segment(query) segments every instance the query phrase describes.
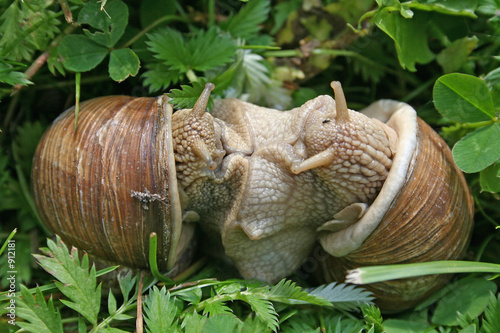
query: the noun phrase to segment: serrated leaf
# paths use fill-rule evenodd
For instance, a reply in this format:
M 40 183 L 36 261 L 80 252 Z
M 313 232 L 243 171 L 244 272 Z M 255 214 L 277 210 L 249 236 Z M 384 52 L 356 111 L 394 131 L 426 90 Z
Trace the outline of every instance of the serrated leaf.
M 278 315 L 274 308 L 273 304 L 268 300 L 260 298 L 256 295 L 249 294 L 245 293 L 241 293 L 238 299 L 242 300 L 248 303 L 259 319 L 264 322 L 269 329 L 276 331 L 279 325 L 278 320 Z
M 287 304 L 313 304 L 318 305 L 331 306 L 330 302 L 326 299 L 321 296 L 315 295 L 303 290 L 302 288 L 298 286 L 293 282 L 289 280 L 283 279 L 279 283 L 272 287 L 270 291 L 266 295 L 269 300 L 274 301 L 281 302 Z
M 92 32 L 87 29 L 84 29 L 84 33 L 88 38 L 96 43 L 109 48 L 113 47 L 118 41 L 123 34 L 128 23 L 128 7 L 120 0 L 107 0 L 103 10 L 101 10 L 102 1 L 93 0 L 86 3 L 78 15 L 78 20 L 79 24 L 87 24 L 99 30 Z
M 500 332 L 500 293 L 497 297 L 491 292 L 489 299 L 488 305 L 484 312 L 484 319 L 482 323 L 481 332 L 488 333 Z
M 184 75 L 177 70 L 171 69 L 166 65 L 162 63 L 156 63 L 145 66 L 149 69 L 142 75 L 144 85 L 149 87 L 149 92 L 152 93 L 168 88 L 172 84 L 176 84 Z
M 360 305 L 366 303 L 371 303 L 374 298 L 372 293 L 361 288 L 358 288 L 352 285 L 340 284 L 334 282 L 327 285 L 320 286 L 308 292 L 313 295 L 319 296 L 326 299 L 332 303 L 335 308 L 345 310 L 353 310 L 359 308 Z
M 109 71 L 110 77 L 115 81 L 120 82 L 124 80 L 130 76 L 134 76 L 138 73 L 140 66 L 140 62 L 138 56 L 129 48 L 114 50 L 110 53 Z
M 494 282 L 478 278 L 473 278 L 458 287 L 452 292 L 444 296 L 438 303 L 431 320 L 433 324 L 453 326 L 454 325 L 458 325 L 458 313 L 469 313 L 472 318 L 479 316 L 485 309 L 489 302 L 490 292 L 496 292 L 497 287 Z
M 496 163 L 488 167 L 480 172 L 480 180 L 481 190 L 489 192 L 494 193 L 500 192 L 500 161 L 497 161 Z
M 211 302 L 209 298 L 208 300 L 204 301 L 203 308 L 203 314 L 209 314 L 209 316 L 211 316 L 223 314 L 232 314 L 232 310 L 228 307 L 222 303 L 218 302 Z M 229 297 L 227 300 L 231 300 Z
M 146 299 L 143 306 L 144 314 L 144 318 L 146 325 L 146 331 L 151 333 L 174 332 L 178 330 L 177 315 L 177 307 L 173 299 L 170 298 L 170 295 L 163 286 L 160 290 L 155 286 L 149 290 L 149 295 Z
M 191 86 L 185 85 L 181 85 L 182 90 L 176 89 L 171 90 L 171 92 L 166 95 L 172 99 L 168 102 L 173 105 L 179 109 L 188 108 L 192 108 L 201 94 L 204 88 L 206 81 L 200 79 L 200 80 L 193 82 Z M 209 103 L 209 109 L 213 102 L 211 97 Z
M 366 325 L 367 328 L 369 328 L 369 332 L 380 333 L 384 332 L 383 321 L 380 310 L 377 306 L 373 305 L 366 305 L 366 304 L 361 306 L 361 308 Z
M 246 3 L 239 12 L 220 24 L 221 28 L 222 29 L 229 32 L 233 37 L 246 39 L 254 37 L 261 28 L 261 24 L 267 20 L 270 8 L 270 4 L 269 0 L 253 0 Z
M 95 266 L 89 270 L 88 256 L 85 254 L 80 262 L 78 255 L 78 251 L 74 248 L 69 252 L 66 246 L 57 235 L 56 242 L 49 239 L 47 242 L 48 248 L 44 250 L 44 255 L 34 255 L 40 266 L 57 279 L 56 284 L 57 288 L 70 300 L 60 300 L 67 306 L 80 313 L 91 323 L 95 325 L 97 321 L 97 317 L 99 313 L 101 297 L 101 285 L 97 286 Z
M 2 82 L 13 86 L 17 84 L 24 85 L 33 84 L 29 79 L 28 81 L 26 74 L 17 70 L 14 66 L 8 63 L 2 62 L 0 60 L 0 82 Z
M 204 332 L 208 333 L 231 332 L 238 332 L 240 327 L 242 326 L 242 323 L 236 316 L 228 314 L 216 314 L 218 315 L 213 315 L 209 317 L 205 324 Z
M 496 162 L 500 157 L 500 145 L 496 143 L 500 142 L 500 122 L 480 128 L 469 134 L 456 143 L 452 150 L 454 160 L 458 167 L 463 171 L 469 173 L 479 172 Z
M 63 64 L 66 69 L 77 72 L 85 72 L 94 68 L 101 63 L 108 53 L 108 49 L 105 47 L 97 44 L 84 35 L 67 35 L 62 40 L 58 47 L 58 51 L 63 60 Z
M 54 307 L 52 297 L 46 302 L 42 293 L 38 287 L 35 289 L 36 299 L 33 296 L 24 285 L 20 285 L 20 287 L 22 298 L 16 299 L 17 305 L 17 310 L 14 306 L 16 316 L 25 320 L 25 322 L 20 321 L 16 321 L 16 324 L 23 329 L 30 332 L 39 333 L 51 332 L 52 333 L 63 333 L 63 328 L 61 318 L 59 311 Z
M 402 68 L 406 68 L 410 71 L 416 71 L 415 64 L 426 64 L 434 59 L 434 55 L 429 48 L 427 40 L 426 28 L 428 19 L 425 13 L 420 12 L 411 19 L 402 17 L 399 12 L 393 12 L 386 9 L 382 9 L 377 12 L 374 19 L 375 24 L 390 37 L 394 40 L 399 61 Z
M 190 313 L 186 315 L 183 321 L 182 326 L 183 327 L 185 332 L 196 333 L 203 333 L 203 330 L 208 317 L 199 315 L 198 313 L 194 311 L 193 313 Z
M 495 111 L 492 99 L 485 81 L 473 76 L 464 74 L 454 73 L 441 76 L 435 83 L 433 91 L 433 97 L 436 108 L 443 116 L 451 120 L 462 122 L 478 122 L 492 119 L 495 115 Z
M 197 32 L 195 36 L 185 39 L 178 31 L 168 28 L 163 29 L 153 34 L 148 35 L 149 41 L 146 42 L 150 51 L 154 53 L 156 58 L 162 60 L 164 64 L 183 73 L 189 70 L 204 71 L 223 65 L 230 61 L 236 50 L 236 44 L 229 36 L 218 31 L 215 26 L 206 31 L 201 30 Z

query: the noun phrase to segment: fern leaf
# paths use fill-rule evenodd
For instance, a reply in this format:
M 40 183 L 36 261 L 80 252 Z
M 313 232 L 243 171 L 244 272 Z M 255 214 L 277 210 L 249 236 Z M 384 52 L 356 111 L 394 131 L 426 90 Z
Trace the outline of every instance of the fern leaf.
M 273 331 L 276 331 L 278 327 L 278 315 L 274 308 L 273 304 L 269 301 L 261 298 L 256 295 L 248 294 L 244 292 L 237 298 L 248 303 L 251 307 L 251 308 L 255 313 L 257 318 L 258 318 L 267 325 L 267 327 Z
M 143 309 L 144 309 L 144 314 L 147 332 L 153 333 L 170 332 L 178 332 L 178 324 L 176 320 L 178 309 L 173 299 L 170 298 L 170 295 L 163 286 L 160 290 L 155 286 L 150 290 L 148 298 L 146 298 Z
M 314 304 L 319 305 L 330 306 L 331 305 L 329 301 L 323 297 L 318 295 L 314 295 L 305 291 L 300 287 L 296 286 L 295 282 L 289 280 L 283 279 L 270 290 L 267 294 L 268 300 L 275 301 L 287 304 Z
M 488 333 L 500 332 L 500 293 L 497 297 L 492 293 L 489 299 L 489 303 L 484 312 L 484 318 L 481 329 L 481 332 Z
M 370 292 L 354 286 L 345 284 L 338 284 L 335 282 L 318 287 L 310 291 L 310 294 L 322 297 L 331 302 L 337 309 L 348 310 L 352 310 L 359 308 L 360 304 L 367 303 L 371 303 L 374 298 Z
M 58 310 L 54 308 L 52 297 L 50 297 L 46 304 L 43 294 L 37 286 L 35 293 L 36 293 L 36 300 L 25 286 L 20 286 L 22 298 L 16 299 L 18 306 L 16 316 L 25 320 L 25 322 L 18 321 L 16 324 L 23 329 L 30 332 L 41 333 L 49 332 L 56 333 L 63 333 L 63 328 L 60 314 Z
M 71 253 L 61 239 L 57 236 L 56 243 L 49 239 L 47 243 L 49 249 L 42 249 L 45 255 L 34 255 L 38 262 L 46 271 L 57 279 L 55 283 L 57 287 L 69 300 L 60 300 L 67 306 L 78 312 L 94 325 L 96 324 L 98 314 L 100 309 L 101 293 L 101 285 L 96 287 L 96 271 L 93 265 L 89 272 L 89 263 L 87 253 L 83 257 L 80 264 L 77 248 L 72 248 Z

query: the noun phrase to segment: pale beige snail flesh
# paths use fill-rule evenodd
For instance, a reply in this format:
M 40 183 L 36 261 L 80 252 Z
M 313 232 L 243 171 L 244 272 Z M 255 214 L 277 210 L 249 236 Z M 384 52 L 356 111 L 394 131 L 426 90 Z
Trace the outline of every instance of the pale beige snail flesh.
M 409 159 L 421 160 L 418 135 L 437 136 L 418 130 L 416 112 L 404 103 L 382 102 L 371 108 L 390 113 L 398 109 L 387 123 L 348 109 L 339 82 L 333 82 L 336 100 L 328 96 L 319 96 L 290 111 L 277 111 L 234 99 L 216 100 L 210 114 L 205 111 L 212 85 L 208 83 L 193 110 L 179 110 L 170 117 L 171 107 L 161 98 L 104 97 L 83 104 L 77 129 L 71 128 L 74 121 L 70 112 L 56 121 L 40 144 L 34 163 L 33 180 L 36 203 L 46 224 L 72 243 L 99 256 L 107 255 L 101 247 L 111 252 L 109 260 L 136 267 L 147 267 L 146 241 L 149 232 L 156 231 L 166 240 L 161 250 L 165 270 L 175 263 L 176 242 L 183 229 L 197 221 L 211 245 L 219 245 L 226 257 L 233 262 L 243 277 L 275 282 L 293 273 L 310 254 L 318 239 L 326 252 L 336 256 L 352 255 L 373 235 L 388 207 L 396 203 L 391 199 L 379 199 L 388 193 L 397 199 L 405 188 L 400 183 L 408 178 Z M 443 166 L 458 180 L 459 194 L 469 200 L 468 189 L 458 168 Z M 464 234 L 456 247 L 464 248 L 469 238 L 471 219 L 465 221 Z M 399 241 L 397 231 L 380 238 L 379 242 Z M 133 118 L 144 113 L 150 115 L 143 123 Z M 148 174 L 159 175 L 155 178 L 143 179 Z M 438 149 L 448 149 L 443 141 Z M 468 201 L 469 215 L 473 209 Z M 122 246 L 131 246 L 125 252 Z M 452 159 L 442 162 L 453 164 Z

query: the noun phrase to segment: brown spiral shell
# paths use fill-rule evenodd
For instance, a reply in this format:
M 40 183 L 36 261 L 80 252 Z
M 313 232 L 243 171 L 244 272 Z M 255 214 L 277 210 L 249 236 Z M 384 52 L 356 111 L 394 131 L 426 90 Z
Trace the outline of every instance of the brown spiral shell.
M 81 104 L 76 129 L 74 108 L 70 109 L 57 118 L 44 135 L 34 157 L 32 173 L 32 188 L 37 208 L 44 223 L 66 242 L 99 257 L 134 268 L 148 268 L 149 235 L 153 231 L 159 235 L 157 258 L 159 267 L 164 270 L 172 267 L 182 219 L 177 184 L 170 128 L 172 109 L 166 102 L 166 97 L 150 98 L 136 98 L 121 96 L 108 96 L 87 101 Z
M 473 201 L 462 173 L 454 163 L 450 149 L 440 136 L 422 120 L 418 118 L 417 146 L 412 158 L 407 174 L 405 183 L 378 226 L 358 249 L 342 257 L 337 257 L 326 255 L 327 259 L 320 262 L 320 268 L 316 276 L 323 282 L 344 281 L 347 270 L 365 266 L 423 262 L 441 260 L 454 260 L 463 257 L 469 242 L 473 225 Z M 377 299 L 377 304 L 386 312 L 396 312 L 411 308 L 442 287 L 452 277 L 448 275 L 430 275 L 421 277 L 395 280 L 365 285 L 367 289 L 373 292 Z

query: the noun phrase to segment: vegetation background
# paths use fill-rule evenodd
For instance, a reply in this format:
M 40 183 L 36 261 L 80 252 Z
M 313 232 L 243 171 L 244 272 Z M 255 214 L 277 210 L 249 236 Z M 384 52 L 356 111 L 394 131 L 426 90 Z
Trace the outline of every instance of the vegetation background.
M 0 286 L 7 291 L 0 296 L 0 331 L 63 332 L 130 332 L 136 327 L 137 275 L 120 275 L 116 296 L 96 283 L 96 275 L 107 274 L 112 268 L 98 272 L 84 259 L 80 261 L 57 239 L 42 225 L 35 210 L 29 184 L 32 155 L 43 132 L 60 113 L 78 101 L 105 95 L 155 96 L 168 91 L 176 107 L 191 107 L 206 82 L 215 82 L 214 98 L 235 97 L 265 106 L 287 110 L 321 94 L 331 94 L 329 83 L 334 79 L 342 82 L 350 109 L 359 109 L 378 99 L 388 98 L 407 102 L 453 146 L 455 162 L 464 171 L 476 205 L 474 233 L 466 260 L 500 264 L 500 125 L 497 117 L 500 109 L 500 0 L 434 0 L 410 1 L 386 0 L 226 1 L 211 0 L 189 1 L 163 0 L 128 1 L 34 0 L 0 0 L 0 231 L 2 242 L 16 229 L 16 325 L 9 324 L 9 302 L 8 257 L 4 251 L 0 258 Z M 166 283 L 155 285 L 156 279 L 144 280 L 143 327 L 150 332 L 182 331 L 187 332 L 260 332 L 264 331 L 315 332 L 500 332 L 500 299 L 494 274 L 459 274 L 445 290 L 417 308 L 402 314 L 382 316 L 365 291 L 342 284 L 312 289 L 297 276 L 270 287 L 253 281 L 210 279 L 219 277 L 216 267 L 206 265 L 192 277 L 179 290 L 167 292 Z M 38 248 L 48 245 L 42 255 Z

